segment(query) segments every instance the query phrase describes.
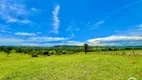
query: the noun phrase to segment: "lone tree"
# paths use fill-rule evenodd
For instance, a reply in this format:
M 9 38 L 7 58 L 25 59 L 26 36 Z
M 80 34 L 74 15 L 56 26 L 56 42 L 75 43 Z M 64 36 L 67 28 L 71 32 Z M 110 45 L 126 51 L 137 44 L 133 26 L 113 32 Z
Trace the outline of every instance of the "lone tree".
M 85 43 L 84 45 L 84 49 L 85 55 L 88 51 L 89 45 Z

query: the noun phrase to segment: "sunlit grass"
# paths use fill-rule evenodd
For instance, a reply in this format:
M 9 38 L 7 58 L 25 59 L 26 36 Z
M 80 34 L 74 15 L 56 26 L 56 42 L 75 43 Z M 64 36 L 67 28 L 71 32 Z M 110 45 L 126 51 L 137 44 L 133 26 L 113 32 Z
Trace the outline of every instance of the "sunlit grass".
M 0 80 L 126 80 L 131 77 L 135 77 L 138 80 L 142 80 L 142 56 L 138 56 L 120 55 L 109 55 L 111 54 L 106 55 L 98 53 L 90 53 L 86 55 L 83 54 L 85 53 L 80 53 L 72 55 L 68 55 L 52 56 L 48 57 L 40 56 L 36 58 L 31 58 L 31 56 L 27 54 L 28 55 L 22 54 L 15 54 L 13 53 L 9 55 L 9 57 L 5 56 L 7 55 L 3 53 L 0 53 Z

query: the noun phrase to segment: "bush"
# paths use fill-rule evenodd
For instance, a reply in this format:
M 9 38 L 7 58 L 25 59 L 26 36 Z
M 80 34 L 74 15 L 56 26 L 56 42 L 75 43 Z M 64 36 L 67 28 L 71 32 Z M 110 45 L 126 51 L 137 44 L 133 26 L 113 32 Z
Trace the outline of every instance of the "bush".
M 55 52 L 56 55 L 61 55 L 62 53 L 62 51 L 60 50 L 56 50 L 56 54 Z
M 63 51 L 62 54 L 67 54 L 67 52 Z
M 34 54 L 33 53 L 32 57 L 38 57 L 38 55 Z
M 44 54 L 42 55 L 50 56 L 50 55 L 48 51 L 46 51 L 42 53 Z
M 126 52 L 123 52 L 122 55 L 126 55 Z
M 52 51 L 51 50 L 50 55 L 53 55 L 55 53 Z

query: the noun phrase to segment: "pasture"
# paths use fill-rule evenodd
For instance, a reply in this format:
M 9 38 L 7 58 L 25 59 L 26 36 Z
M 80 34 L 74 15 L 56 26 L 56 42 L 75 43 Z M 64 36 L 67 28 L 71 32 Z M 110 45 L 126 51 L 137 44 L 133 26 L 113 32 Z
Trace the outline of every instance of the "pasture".
M 11 53 L 8 58 L 5 53 L 1 52 L 0 53 L 0 80 L 128 80 L 128 78 L 133 77 L 134 77 L 138 80 L 142 80 L 142 56 L 138 55 L 131 55 L 131 54 L 135 54 L 132 51 L 125 51 L 125 55 L 124 55 L 122 53 L 124 52 L 116 51 L 118 52 L 95 52 L 89 53 L 86 55 L 82 52 L 76 54 L 68 55 L 60 55 L 44 56 L 40 56 L 36 58 L 32 58 L 31 55 L 27 54 L 21 54 Z M 142 51 L 135 51 L 135 53 L 139 53 L 142 52 Z M 122 54 L 122 55 L 118 55 L 119 54 L 121 54 Z

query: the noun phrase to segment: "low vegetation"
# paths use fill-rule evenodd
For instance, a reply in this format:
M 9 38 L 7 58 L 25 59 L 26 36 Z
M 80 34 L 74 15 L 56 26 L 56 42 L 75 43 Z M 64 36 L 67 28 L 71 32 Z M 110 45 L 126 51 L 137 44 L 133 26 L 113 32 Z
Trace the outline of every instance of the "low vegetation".
M 142 80 L 142 52 L 141 47 L 118 47 L 90 47 L 86 44 L 83 46 L 85 47 L 79 46 L 74 47 L 70 46 L 66 46 L 66 48 L 63 46 L 47 47 L 49 48 L 41 47 L 17 47 L 1 46 L 0 49 L 0 80 L 128 80 L 128 78 L 133 77 L 137 79 L 138 80 Z
M 141 56 L 117 55 L 109 55 L 109 53 L 111 54 L 114 52 L 99 53 L 95 52 L 89 53 L 86 55 L 85 54 L 81 52 L 77 54 L 69 55 L 62 55 L 60 56 L 56 55 L 48 57 L 39 55 L 40 56 L 36 58 L 32 58 L 29 54 L 21 54 L 11 53 L 11 54 L 8 58 L 5 53 L 1 52 L 0 53 L 0 80 L 126 80 L 131 77 L 135 77 L 138 80 L 142 80 L 142 58 Z M 142 51 L 134 51 L 138 53 Z M 126 51 L 126 53 L 129 53 L 129 51 Z M 116 53 L 120 53 L 122 52 L 118 52 Z

